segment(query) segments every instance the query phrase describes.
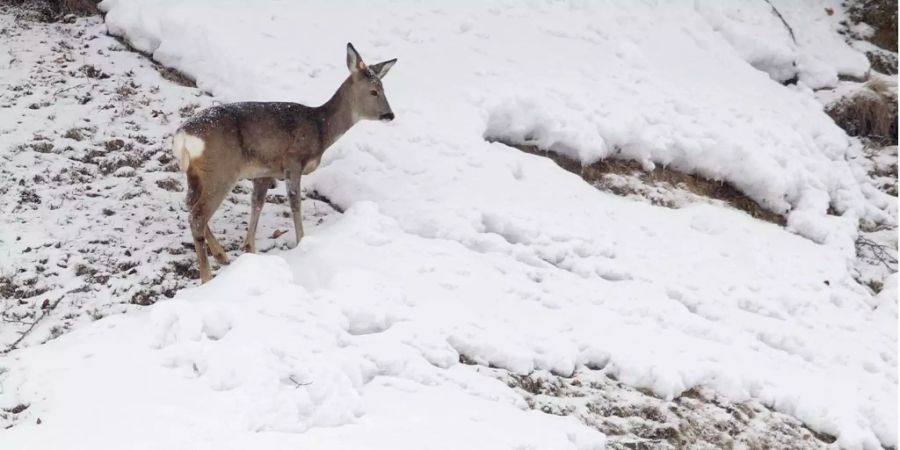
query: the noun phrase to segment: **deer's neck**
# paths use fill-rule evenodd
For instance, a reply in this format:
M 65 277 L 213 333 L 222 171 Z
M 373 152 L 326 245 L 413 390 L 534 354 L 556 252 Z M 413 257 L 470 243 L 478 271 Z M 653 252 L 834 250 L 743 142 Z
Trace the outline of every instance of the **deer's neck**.
M 332 97 L 324 104 L 318 108 L 318 115 L 319 125 L 322 137 L 322 146 L 320 151 L 324 152 L 328 148 L 353 126 L 357 121 L 353 114 L 348 94 L 349 88 L 349 77 L 338 89 Z

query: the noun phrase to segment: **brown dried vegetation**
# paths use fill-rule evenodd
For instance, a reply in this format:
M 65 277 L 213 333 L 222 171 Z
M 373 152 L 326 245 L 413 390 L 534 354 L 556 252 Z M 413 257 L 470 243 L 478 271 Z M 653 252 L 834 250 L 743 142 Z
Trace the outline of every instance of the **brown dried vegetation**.
M 896 91 L 885 78 L 878 76 L 873 76 L 863 87 L 853 95 L 831 105 L 826 111 L 833 120 L 851 136 L 866 137 L 881 145 L 896 145 L 898 141 L 898 130 L 897 126 L 898 114 L 897 96 Z
M 711 180 L 698 175 L 681 172 L 670 168 L 658 166 L 652 170 L 645 170 L 638 161 L 619 159 L 605 159 L 587 165 L 556 152 L 539 148 L 535 145 L 514 143 L 497 139 L 488 139 L 492 141 L 499 142 L 527 153 L 543 156 L 552 160 L 565 170 L 579 175 L 587 182 L 602 190 L 609 191 L 619 195 L 636 194 L 626 188 L 607 182 L 609 174 L 635 176 L 645 183 L 653 185 L 667 185 L 688 191 L 696 195 L 723 202 L 754 217 L 784 226 L 786 221 L 782 215 L 768 210 L 727 182 Z M 661 206 L 675 207 L 671 204 L 653 202 Z

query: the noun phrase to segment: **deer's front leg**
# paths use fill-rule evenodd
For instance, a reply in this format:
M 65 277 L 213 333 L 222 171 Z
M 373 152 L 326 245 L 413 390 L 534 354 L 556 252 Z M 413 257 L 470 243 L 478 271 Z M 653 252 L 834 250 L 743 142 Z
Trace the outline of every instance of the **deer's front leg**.
M 300 183 L 301 177 L 301 170 L 291 170 L 287 172 L 285 177 L 287 194 L 295 228 L 296 242 L 295 247 L 297 243 L 298 245 L 304 234 L 302 222 L 301 197 Z
M 244 243 L 244 251 L 250 253 L 256 253 L 255 238 L 258 221 L 263 207 L 265 203 L 266 194 L 273 180 L 272 178 L 258 178 L 253 180 L 253 191 L 251 199 L 251 215 L 247 233 Z

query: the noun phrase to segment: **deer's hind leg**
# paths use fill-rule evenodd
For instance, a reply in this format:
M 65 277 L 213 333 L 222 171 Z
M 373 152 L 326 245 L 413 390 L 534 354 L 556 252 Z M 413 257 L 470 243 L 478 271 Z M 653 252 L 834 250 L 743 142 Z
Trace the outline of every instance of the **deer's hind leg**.
M 221 246 L 212 234 L 208 227 L 209 220 L 229 191 L 235 180 L 229 183 L 203 184 L 198 174 L 193 170 L 188 171 L 188 192 L 189 222 L 198 263 L 201 281 L 205 283 L 212 278 L 207 255 L 208 245 L 214 256 L 218 252 L 224 256 Z
M 256 253 L 255 237 L 259 218 L 263 207 L 265 203 L 266 193 L 274 181 L 274 178 L 257 178 L 253 180 L 253 191 L 251 199 L 251 215 L 247 233 L 244 243 L 244 251 L 250 253 Z
M 210 251 L 219 264 L 228 264 L 229 262 L 227 255 L 221 245 L 212 232 L 207 222 L 205 235 L 207 244 Z

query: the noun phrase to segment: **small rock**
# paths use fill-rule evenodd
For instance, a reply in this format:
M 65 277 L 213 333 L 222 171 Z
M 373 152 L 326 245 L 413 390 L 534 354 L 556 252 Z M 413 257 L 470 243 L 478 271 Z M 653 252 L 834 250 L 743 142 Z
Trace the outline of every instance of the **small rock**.
M 136 172 L 134 168 L 128 166 L 124 166 L 119 168 L 114 172 L 114 176 L 119 177 L 131 177 L 135 176 Z

